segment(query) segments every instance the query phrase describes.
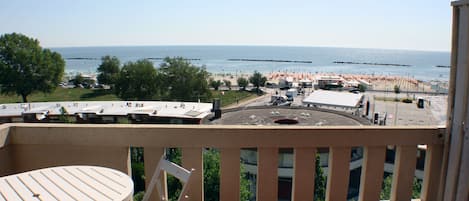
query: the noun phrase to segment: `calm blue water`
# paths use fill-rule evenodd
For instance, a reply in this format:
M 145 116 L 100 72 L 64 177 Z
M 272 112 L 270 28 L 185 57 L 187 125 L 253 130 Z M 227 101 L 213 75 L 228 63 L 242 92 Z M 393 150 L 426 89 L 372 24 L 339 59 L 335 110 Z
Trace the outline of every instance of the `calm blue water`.
M 143 46 L 141 47 L 84 47 L 62 48 L 51 48 L 60 53 L 66 60 L 66 72 L 95 72 L 100 63 L 100 58 L 105 55 L 117 56 L 123 62 L 133 61 L 145 58 L 156 58 L 180 56 L 191 59 L 201 59 L 190 61 L 197 66 L 205 65 L 208 71 L 215 73 L 251 73 L 255 70 L 266 73 L 279 71 L 298 72 L 309 72 L 313 73 L 320 72 L 351 73 L 383 75 L 397 75 L 413 77 L 422 80 L 440 80 L 444 81 L 449 79 L 449 68 L 437 68 L 436 65 L 450 66 L 450 52 L 434 52 L 398 50 L 364 49 L 316 47 L 281 47 L 259 46 Z M 411 67 L 381 66 L 354 64 L 334 64 L 333 61 L 341 61 L 400 64 L 411 65 Z M 312 61 L 312 63 L 289 63 L 267 62 L 233 61 L 227 59 L 255 59 Z M 90 58 L 94 60 L 80 60 L 68 59 L 66 58 Z M 161 60 L 153 60 L 156 66 L 160 64 Z

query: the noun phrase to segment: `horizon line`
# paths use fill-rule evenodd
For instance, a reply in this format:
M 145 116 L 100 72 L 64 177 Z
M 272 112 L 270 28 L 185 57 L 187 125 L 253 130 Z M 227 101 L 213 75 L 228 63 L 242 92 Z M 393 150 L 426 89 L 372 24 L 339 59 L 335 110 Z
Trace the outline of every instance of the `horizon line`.
M 421 49 L 399 48 L 388 48 L 366 47 L 358 47 L 336 46 L 325 46 L 317 45 L 319 46 L 299 45 L 266 45 L 232 44 L 176 44 L 169 44 L 147 45 L 131 45 L 125 44 L 123 45 L 94 45 L 62 46 L 43 46 L 43 48 L 53 49 L 54 48 L 93 48 L 116 47 L 172 47 L 183 47 L 185 46 L 190 47 L 194 47 L 198 46 L 203 47 L 203 46 L 208 47 L 262 47 L 286 47 L 309 48 L 332 48 L 355 49 L 367 49 L 384 50 L 388 50 L 393 51 L 391 50 L 404 51 L 412 51 L 435 52 L 439 52 L 450 53 L 452 50 L 430 49 Z

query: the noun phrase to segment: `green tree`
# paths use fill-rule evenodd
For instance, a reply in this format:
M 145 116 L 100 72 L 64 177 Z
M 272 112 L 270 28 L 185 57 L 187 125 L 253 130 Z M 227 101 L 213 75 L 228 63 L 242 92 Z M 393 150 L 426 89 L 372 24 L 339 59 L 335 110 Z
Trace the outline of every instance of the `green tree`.
M 320 156 L 318 155 L 316 156 L 315 169 L 315 182 L 314 197 L 314 201 L 323 201 L 325 200 L 326 186 L 326 177 L 320 165 Z
M 75 86 L 76 87 L 77 87 L 81 84 L 83 84 L 85 79 L 81 74 L 77 74 L 72 81 Z
M 360 84 L 359 83 L 358 88 L 360 92 L 365 92 L 367 90 L 367 86 L 362 84 Z
M 380 194 L 380 199 L 383 200 L 388 200 L 390 199 L 392 184 L 392 175 L 390 175 L 384 178 L 382 185 L 382 190 Z M 412 197 L 413 199 L 417 199 L 420 198 L 422 183 L 423 182 L 415 177 L 414 176 L 412 192 Z
M 240 170 L 241 174 L 240 175 L 240 200 L 245 201 L 250 200 L 250 199 L 252 196 L 252 194 L 250 190 L 251 182 L 248 178 L 248 175 L 243 165 L 241 165 Z
M 246 86 L 247 87 L 249 82 L 248 81 L 246 78 L 242 77 L 241 77 L 237 79 L 238 88 L 239 86 L 243 91 L 246 90 Z
M 171 100 L 188 101 L 196 101 L 199 99 L 206 101 L 211 99 L 211 93 L 208 86 L 208 82 L 209 74 L 204 67 L 198 67 L 192 64 L 187 60 L 181 57 L 170 58 L 168 56 L 161 65 L 160 68 L 161 77 L 163 82 L 161 86 L 163 91 L 166 98 Z
M 422 185 L 422 180 L 420 180 L 415 177 L 414 176 L 413 185 L 412 194 L 412 198 L 416 199 L 420 198 Z
M 119 74 L 119 70 L 120 62 L 118 58 L 114 56 L 112 57 L 108 55 L 101 58 L 102 63 L 100 65 L 97 70 L 98 71 L 98 75 L 97 77 L 99 84 L 104 84 L 108 85 L 112 88 L 113 88 L 117 81 Z
M 256 90 L 258 93 L 260 92 L 259 87 L 264 86 L 267 80 L 268 79 L 259 72 L 258 71 L 254 71 L 253 75 L 249 77 L 249 81 L 255 88 L 256 86 Z
M 203 158 L 204 156 L 204 193 L 206 201 L 219 201 L 220 177 L 220 152 L 214 149 L 209 149 L 204 152 Z M 248 179 L 246 178 L 245 173 L 243 168 L 240 177 L 240 184 L 241 182 L 240 191 L 241 200 L 249 200 L 251 194 L 249 190 L 250 183 Z
M 219 201 L 220 173 L 220 153 L 215 149 L 206 149 L 203 154 L 204 178 L 204 200 L 209 201 Z M 246 177 L 246 174 L 244 170 L 241 165 L 240 184 L 240 200 L 247 200 L 251 197 L 250 186 L 251 185 L 249 181 Z M 176 200 L 179 196 L 180 190 L 182 186 L 174 177 L 168 175 L 168 192 L 169 200 Z M 181 164 L 181 153 L 180 149 L 167 149 L 167 159 L 175 163 Z
M 117 96 L 124 100 L 150 100 L 158 93 L 157 84 L 158 79 L 157 76 L 157 72 L 153 65 L 153 63 L 147 60 L 141 60 L 134 62 L 129 62 L 124 65 L 119 74 L 118 79 L 116 83 L 115 90 Z
M 382 185 L 382 189 L 380 193 L 380 199 L 383 200 L 389 200 L 390 198 L 392 182 L 392 177 L 391 175 L 384 178 Z
M 213 90 L 216 90 L 217 91 L 222 84 L 223 83 L 219 80 L 215 80 L 212 78 L 210 78 L 209 81 L 211 87 L 215 89 Z
M 230 90 L 231 90 L 231 81 L 229 80 L 224 80 L 223 82 L 226 87 Z
M 220 175 L 220 165 L 219 160 L 220 162 L 220 156 L 218 152 L 212 149 L 210 149 L 204 152 L 204 159 L 203 163 L 204 167 L 204 196 L 206 201 L 218 201 L 219 199 L 219 195 L 220 181 L 219 183 Z
M 176 201 L 179 197 L 182 186 L 181 182 L 176 178 L 173 176 L 168 174 L 167 177 L 167 181 L 168 197 L 170 201 Z M 181 149 L 177 148 L 170 148 L 166 150 L 166 155 L 168 160 L 175 163 L 182 166 L 182 162 L 181 158 L 182 154 Z
M 34 92 L 38 91 L 46 93 L 50 93 L 57 87 L 61 80 L 64 72 L 65 63 L 60 54 L 53 52 L 48 49 L 44 49 L 39 45 L 39 41 L 21 34 L 13 33 L 11 34 L 5 34 L 0 37 L 0 93 L 5 94 L 16 94 L 22 96 L 23 102 L 27 102 L 27 96 Z

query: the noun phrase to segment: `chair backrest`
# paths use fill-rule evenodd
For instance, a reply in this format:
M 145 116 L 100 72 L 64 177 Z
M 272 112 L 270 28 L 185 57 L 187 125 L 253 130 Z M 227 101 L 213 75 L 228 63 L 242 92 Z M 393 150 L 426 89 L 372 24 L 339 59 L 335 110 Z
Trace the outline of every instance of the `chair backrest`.
M 168 198 L 163 194 L 160 181 L 159 179 L 161 171 L 164 171 L 172 175 L 182 182 L 183 186 L 178 201 L 182 200 L 182 198 L 189 198 L 186 194 L 187 189 L 187 185 L 193 170 L 195 169 L 188 170 L 172 162 L 165 159 L 165 155 L 163 154 L 159 161 L 151 179 L 150 183 L 144 195 L 143 201 L 148 201 L 155 185 L 157 186 L 158 193 L 161 200 L 168 200 Z

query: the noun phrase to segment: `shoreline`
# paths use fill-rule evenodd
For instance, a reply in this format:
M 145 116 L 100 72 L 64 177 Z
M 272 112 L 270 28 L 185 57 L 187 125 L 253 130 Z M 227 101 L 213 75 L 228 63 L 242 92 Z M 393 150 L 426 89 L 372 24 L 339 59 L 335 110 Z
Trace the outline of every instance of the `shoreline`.
M 321 73 L 288 73 L 277 72 L 273 73 L 262 74 L 267 78 L 267 82 L 278 83 L 282 79 L 286 79 L 287 77 L 295 82 L 300 82 L 300 80 L 309 80 L 315 82 L 322 77 L 331 77 L 331 76 L 340 78 L 344 83 L 344 85 L 360 82 L 366 82 L 370 84 L 370 89 L 377 90 L 394 91 L 394 86 L 398 86 L 402 92 L 407 91 L 437 92 L 447 91 L 449 82 L 447 81 L 424 81 L 402 76 L 388 76 L 378 75 L 356 74 Z M 247 73 L 233 75 L 229 73 L 216 73 L 209 76 L 215 80 L 229 80 L 235 86 L 238 78 L 242 77 L 247 79 L 253 74 L 245 74 Z
M 260 72 L 267 78 L 267 82 L 278 84 L 281 79 L 286 79 L 287 77 L 298 84 L 302 80 L 309 80 L 315 83 L 322 77 L 331 77 L 331 76 L 339 78 L 344 84 L 344 86 L 355 86 L 359 83 L 369 83 L 368 89 L 388 91 L 394 91 L 394 86 L 399 86 L 401 91 L 411 91 L 434 92 L 438 93 L 447 91 L 450 82 L 443 80 L 420 80 L 406 76 L 393 75 L 385 76 L 387 75 L 364 74 L 342 73 L 307 73 L 285 72 L 278 72 L 266 73 Z M 253 73 L 230 73 L 210 72 L 210 78 L 222 81 L 226 80 L 230 81 L 232 86 L 237 86 L 237 79 L 241 77 L 248 79 Z M 89 72 L 67 71 L 64 76 L 65 79 L 70 79 L 77 74 L 80 73 L 95 80 L 97 76 L 97 72 Z

